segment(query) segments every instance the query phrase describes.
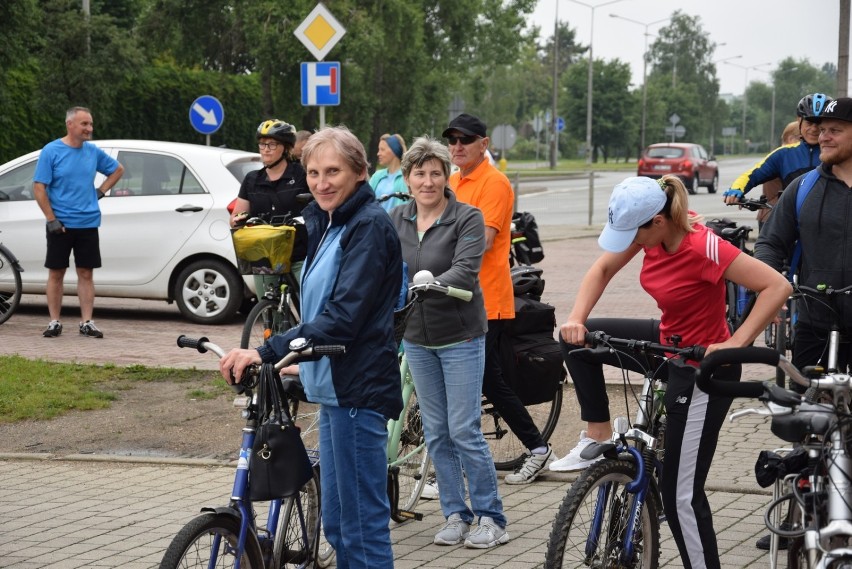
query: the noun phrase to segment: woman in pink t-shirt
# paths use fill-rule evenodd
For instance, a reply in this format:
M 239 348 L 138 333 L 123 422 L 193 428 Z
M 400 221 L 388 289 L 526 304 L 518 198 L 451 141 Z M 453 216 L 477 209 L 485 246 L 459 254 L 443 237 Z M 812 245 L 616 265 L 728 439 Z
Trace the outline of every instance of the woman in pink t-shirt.
M 590 330 L 601 330 L 612 336 L 664 343 L 673 335 L 681 336 L 681 346 L 702 345 L 710 352 L 718 349 L 750 345 L 777 313 L 792 290 L 782 275 L 730 244 L 699 223 L 699 217 L 688 209 L 688 192 L 679 178 L 668 175 L 657 181 L 646 177 L 630 177 L 615 187 L 609 202 L 608 222 L 598 240 L 605 252 L 586 273 L 567 321 L 561 327 L 561 345 L 587 427 L 575 449 L 549 466 L 554 471 L 582 470 L 592 462 L 581 459 L 580 452 L 591 442 L 610 440 L 612 431 L 602 365 L 571 356 L 569 352 L 584 345 L 584 334 Z M 732 400 L 709 396 L 695 388 L 693 364 L 673 358 L 658 374 L 669 379 L 664 402 L 667 410 L 666 461 L 661 487 L 665 513 L 686 567 L 720 568 L 712 516 L 704 486 L 724 418 Z M 639 283 L 656 301 L 661 311 L 660 319 L 588 318 L 612 277 L 641 251 L 644 255 Z M 751 313 L 732 336 L 726 322 L 725 279 L 760 293 Z M 716 376 L 738 382 L 741 368 L 730 366 Z M 631 368 L 631 362 L 613 358 L 607 364 Z

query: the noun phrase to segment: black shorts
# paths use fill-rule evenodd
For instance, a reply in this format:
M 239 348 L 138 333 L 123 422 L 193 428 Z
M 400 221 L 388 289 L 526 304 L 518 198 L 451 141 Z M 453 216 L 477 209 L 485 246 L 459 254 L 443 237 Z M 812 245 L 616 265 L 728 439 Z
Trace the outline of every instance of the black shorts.
M 69 267 L 70 255 L 73 251 L 76 268 L 88 268 L 92 269 L 101 267 L 101 259 L 99 247 L 99 232 L 97 228 L 74 229 L 66 228 L 64 233 L 54 234 L 47 231 L 47 249 L 45 267 L 49 269 L 65 269 Z

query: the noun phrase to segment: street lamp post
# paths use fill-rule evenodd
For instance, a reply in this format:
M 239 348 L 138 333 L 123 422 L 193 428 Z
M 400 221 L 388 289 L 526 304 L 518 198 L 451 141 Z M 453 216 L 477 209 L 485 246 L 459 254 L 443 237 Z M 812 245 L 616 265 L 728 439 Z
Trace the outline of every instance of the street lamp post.
M 746 153 L 746 129 L 747 105 L 748 73 L 750 69 L 754 69 L 766 65 L 768 65 L 772 62 L 767 62 L 750 66 L 744 66 L 726 61 L 725 63 L 745 70 L 745 82 L 742 103 L 742 130 L 741 134 L 742 138 L 742 151 Z
M 594 64 L 593 53 L 594 17 L 595 9 L 601 7 L 619 2 L 624 0 L 612 0 L 596 5 L 592 5 L 576 0 L 569 0 L 569 1 L 589 8 L 591 12 L 590 25 L 589 59 L 587 83 L 587 110 L 586 133 L 586 164 L 588 169 L 589 181 L 588 206 L 588 225 L 592 225 L 592 219 L 594 200 L 594 175 L 592 169 L 592 119 L 593 97 L 593 68 Z
M 669 21 L 671 18 L 665 18 L 655 21 L 647 23 L 642 22 L 616 14 L 610 14 L 610 17 L 627 21 L 644 27 L 644 36 L 643 67 L 642 107 L 641 128 L 640 143 L 641 149 L 645 149 L 646 133 L 647 103 L 647 73 L 648 51 L 648 38 L 651 34 L 648 33 L 648 28 L 653 25 Z

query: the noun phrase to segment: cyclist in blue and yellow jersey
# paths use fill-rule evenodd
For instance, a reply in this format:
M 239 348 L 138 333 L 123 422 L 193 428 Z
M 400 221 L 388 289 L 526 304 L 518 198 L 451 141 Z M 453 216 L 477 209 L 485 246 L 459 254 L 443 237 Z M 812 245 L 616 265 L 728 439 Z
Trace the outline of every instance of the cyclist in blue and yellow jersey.
M 723 193 L 723 200 L 728 204 L 737 202 L 754 187 L 776 178 L 781 178 L 782 187 L 786 187 L 796 177 L 813 169 L 819 165 L 820 148 L 818 143 L 819 129 L 813 119 L 819 116 L 832 99 L 820 92 L 804 96 L 798 103 L 797 112 L 801 140 L 797 143 L 782 146 L 774 150 L 748 171 L 739 176 L 733 183 L 730 189 Z

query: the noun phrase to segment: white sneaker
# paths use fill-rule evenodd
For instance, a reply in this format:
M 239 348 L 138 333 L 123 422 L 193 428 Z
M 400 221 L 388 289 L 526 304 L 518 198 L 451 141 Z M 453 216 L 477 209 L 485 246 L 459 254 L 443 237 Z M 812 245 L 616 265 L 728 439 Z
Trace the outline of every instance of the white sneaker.
M 434 476 L 428 478 L 426 483 L 423 488 L 421 499 L 426 500 L 435 500 L 439 498 L 439 491 L 436 480 Z
M 597 443 L 597 441 L 587 436 L 587 433 L 584 429 L 580 434 L 580 440 L 576 446 L 564 457 L 550 463 L 549 467 L 550 471 L 567 472 L 582 470 L 594 463 L 603 458 L 603 455 L 591 460 L 585 460 L 579 455 L 589 444 Z
M 433 543 L 439 545 L 455 545 L 463 542 L 470 535 L 470 525 L 461 518 L 460 514 L 455 513 L 450 515 L 442 529 L 435 535 Z
M 553 456 L 552 448 L 548 445 L 547 452 L 543 454 L 530 454 L 519 468 L 512 474 L 505 476 L 504 480 L 506 484 L 515 485 L 528 484 L 535 480 Z
M 506 543 L 511 539 L 505 528 L 501 528 L 488 516 L 481 517 L 477 528 L 469 533 L 464 543 L 466 548 L 485 549 Z

